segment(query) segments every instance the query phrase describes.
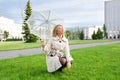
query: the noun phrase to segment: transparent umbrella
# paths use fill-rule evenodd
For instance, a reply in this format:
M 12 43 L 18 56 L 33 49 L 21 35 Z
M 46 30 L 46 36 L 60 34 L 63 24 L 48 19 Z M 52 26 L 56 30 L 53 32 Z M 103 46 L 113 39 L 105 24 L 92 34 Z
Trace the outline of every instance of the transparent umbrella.
M 50 38 L 52 33 L 51 33 L 54 26 L 58 24 L 63 24 L 63 19 L 58 17 L 55 13 L 49 10 L 46 10 L 42 11 L 33 11 L 31 15 L 27 21 L 27 23 L 29 26 L 30 32 L 35 35 L 41 38 L 48 39 Z

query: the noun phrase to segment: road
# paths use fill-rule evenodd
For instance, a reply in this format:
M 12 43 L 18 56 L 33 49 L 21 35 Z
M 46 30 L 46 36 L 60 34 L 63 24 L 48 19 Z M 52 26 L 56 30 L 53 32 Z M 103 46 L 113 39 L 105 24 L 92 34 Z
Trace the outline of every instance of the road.
M 42 48 L 33 48 L 31 49 L 17 50 L 8 51 L 4 51 L 0 52 L 0 59 L 14 58 L 16 57 L 23 56 L 27 56 L 31 55 L 40 54 L 44 52 L 40 49 Z M 101 43 L 96 43 L 84 44 L 70 45 L 70 50 L 75 49 L 83 48 L 95 46 L 102 45 L 113 44 L 120 43 L 120 41 L 116 41 L 112 42 L 101 42 L 103 43 L 99 42 Z

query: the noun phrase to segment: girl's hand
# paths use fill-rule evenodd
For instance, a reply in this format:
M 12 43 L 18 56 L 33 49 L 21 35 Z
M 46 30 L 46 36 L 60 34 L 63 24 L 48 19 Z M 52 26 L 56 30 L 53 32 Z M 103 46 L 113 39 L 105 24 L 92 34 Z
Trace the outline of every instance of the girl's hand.
M 40 39 L 41 45 L 42 43 L 42 48 L 44 48 L 45 47 L 45 43 L 44 39 Z
M 40 39 L 41 43 L 44 44 L 44 39 Z

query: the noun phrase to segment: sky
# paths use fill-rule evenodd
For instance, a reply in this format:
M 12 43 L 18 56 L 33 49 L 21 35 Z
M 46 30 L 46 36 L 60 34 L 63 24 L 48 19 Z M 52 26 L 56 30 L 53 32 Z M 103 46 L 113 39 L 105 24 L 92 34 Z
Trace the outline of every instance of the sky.
M 64 23 L 66 27 L 77 26 L 85 27 L 88 26 L 97 26 L 95 25 L 102 26 L 104 23 L 104 1 L 106 0 L 30 0 L 32 9 L 34 11 L 47 10 L 51 10 L 55 12 L 58 16 L 64 19 Z M 25 7 L 26 9 L 27 0 L 0 0 L 0 16 L 3 16 L 7 18 L 12 19 L 17 23 L 21 24 L 23 21 L 24 15 L 25 17 L 24 13 Z

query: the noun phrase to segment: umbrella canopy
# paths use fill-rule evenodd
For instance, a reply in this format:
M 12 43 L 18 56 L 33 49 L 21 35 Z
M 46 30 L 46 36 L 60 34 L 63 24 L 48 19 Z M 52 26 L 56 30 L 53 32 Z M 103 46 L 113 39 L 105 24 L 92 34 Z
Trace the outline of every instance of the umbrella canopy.
M 33 11 L 31 15 L 27 21 L 27 23 L 29 26 L 30 32 L 35 35 L 41 38 L 48 39 L 51 37 L 51 32 L 54 26 L 58 24 L 62 24 L 63 23 L 63 19 L 58 17 L 55 13 L 49 10 L 44 10 L 46 11 Z

